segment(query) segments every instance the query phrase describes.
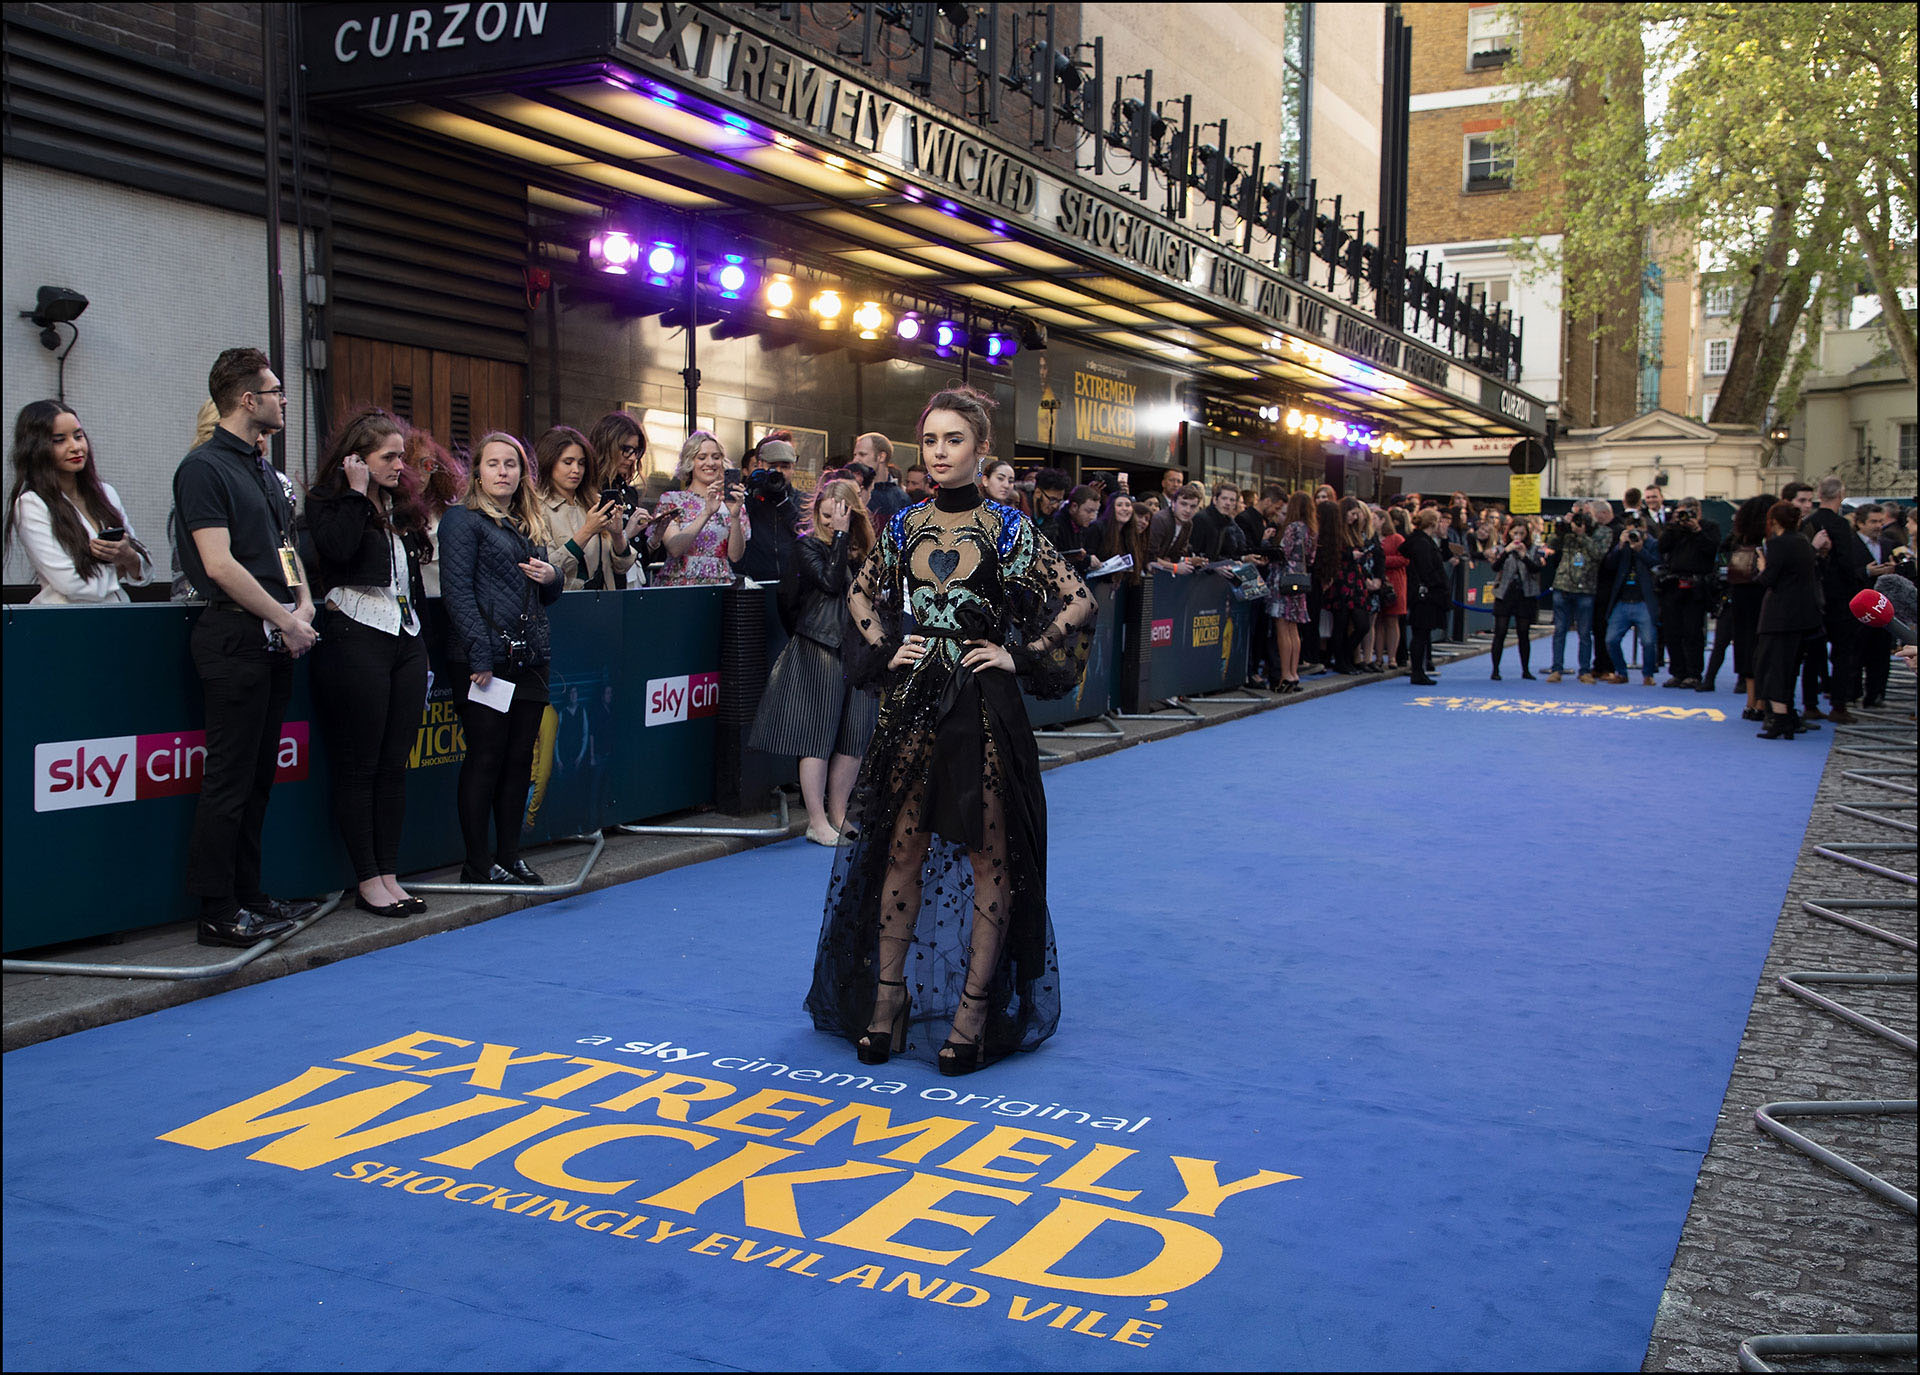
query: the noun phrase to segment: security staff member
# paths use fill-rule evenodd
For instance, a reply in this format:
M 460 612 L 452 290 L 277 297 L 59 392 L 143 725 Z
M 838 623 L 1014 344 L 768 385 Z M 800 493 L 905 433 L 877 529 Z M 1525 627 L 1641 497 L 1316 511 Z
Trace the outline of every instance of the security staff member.
M 191 631 L 190 650 L 204 692 L 207 756 L 188 852 L 186 887 L 201 900 L 200 944 L 245 947 L 285 933 L 311 909 L 268 898 L 261 885 L 261 836 L 292 679 L 292 659 L 314 647 L 314 607 L 292 539 L 294 512 L 277 474 L 262 455 L 262 441 L 285 427 L 286 390 L 258 349 L 235 348 L 221 353 L 209 374 L 209 392 L 221 417 L 210 438 L 183 458 L 172 481 L 179 528 L 190 534 L 179 551 L 185 572 L 208 603 Z

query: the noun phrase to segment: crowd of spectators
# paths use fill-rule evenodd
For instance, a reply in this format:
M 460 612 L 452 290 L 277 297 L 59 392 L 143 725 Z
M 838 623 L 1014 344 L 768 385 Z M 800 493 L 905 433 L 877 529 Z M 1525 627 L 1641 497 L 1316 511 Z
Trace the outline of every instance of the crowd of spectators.
M 736 465 L 718 435 L 695 429 L 659 491 L 640 477 L 648 439 L 630 414 L 608 413 L 585 430 L 554 425 L 528 446 L 503 432 L 485 435 L 469 456 L 381 408 L 359 407 L 334 428 L 305 497 L 266 460 L 270 437 L 285 426 L 285 390 L 259 351 L 233 348 L 216 360 L 191 450 L 176 471 L 169 528 L 176 599 L 206 603 L 190 645 L 207 704 L 207 760 L 189 854 L 188 887 L 201 898 L 203 942 L 245 946 L 288 930 L 302 913 L 261 889 L 260 837 L 293 659 L 313 651 L 316 709 L 330 745 L 336 815 L 367 911 L 401 917 L 424 907 L 396 879 L 406 753 L 429 685 L 419 614 L 426 597 L 443 601 L 466 746 L 458 803 L 469 883 L 542 884 L 518 853 L 536 738 L 549 711 L 547 607 L 564 591 L 778 581 L 791 644 L 777 664 L 753 742 L 801 757 L 810 838 L 833 845 L 842 834 L 847 791 L 874 725 L 871 699 L 848 691 L 835 663 L 848 583 L 885 522 L 933 491 L 924 465 L 899 466 L 887 436 L 868 432 L 802 492 L 793 434 L 773 429 Z M 1748 498 L 1723 532 L 1696 500 L 1630 490 L 1623 505 L 1582 499 L 1554 519 L 1414 493 L 1376 504 L 1333 491 L 1195 483 L 1170 469 L 1156 491 L 1132 492 L 1127 473 L 1091 473 L 1081 485 L 1050 465 L 1023 479 L 1008 460 L 991 457 L 980 470 L 986 497 L 1025 512 L 1074 568 L 1136 584 L 1150 573 L 1228 569 L 1253 596 L 1252 685 L 1289 694 L 1308 673 L 1376 674 L 1404 666 L 1416 686 L 1435 682 L 1432 641 L 1459 608 L 1467 573 L 1485 573 L 1494 625 L 1490 676 L 1498 681 L 1510 633 L 1524 679 L 1532 679 L 1531 628 L 1551 600 L 1551 684 L 1571 670 L 1594 685 L 1640 686 L 1711 692 L 1730 652 L 1746 712 L 1768 738 L 1790 737 L 1885 696 L 1891 641 L 1853 619 L 1849 600 L 1886 573 L 1913 577 L 1911 508 L 1847 503 L 1837 477 Z M 32 563 L 41 606 L 124 603 L 156 570 L 75 411 L 45 400 L 18 414 L 6 530 Z M 588 757 L 586 710 L 572 689 L 568 756 Z

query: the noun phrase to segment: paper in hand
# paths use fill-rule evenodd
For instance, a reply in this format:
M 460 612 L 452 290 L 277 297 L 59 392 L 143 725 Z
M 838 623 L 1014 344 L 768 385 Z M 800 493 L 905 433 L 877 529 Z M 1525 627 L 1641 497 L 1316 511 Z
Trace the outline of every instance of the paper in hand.
M 484 687 L 476 682 L 470 683 L 469 699 L 504 714 L 509 712 L 516 685 L 511 681 L 494 675 Z
M 1133 567 L 1132 555 L 1123 553 L 1106 560 L 1089 571 L 1084 577 L 1091 579 L 1127 570 Z

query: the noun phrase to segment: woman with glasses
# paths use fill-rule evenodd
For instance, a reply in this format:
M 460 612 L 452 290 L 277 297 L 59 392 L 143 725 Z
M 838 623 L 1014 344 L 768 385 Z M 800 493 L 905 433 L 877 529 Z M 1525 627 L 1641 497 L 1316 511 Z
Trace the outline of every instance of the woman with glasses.
M 586 437 L 590 463 L 589 474 L 595 488 L 605 497 L 616 497 L 636 540 L 653 516 L 642 503 L 639 467 L 648 447 L 645 435 L 636 419 L 622 410 L 603 415 L 590 429 Z M 625 570 L 623 586 L 638 587 L 647 585 L 645 561 L 637 556 Z

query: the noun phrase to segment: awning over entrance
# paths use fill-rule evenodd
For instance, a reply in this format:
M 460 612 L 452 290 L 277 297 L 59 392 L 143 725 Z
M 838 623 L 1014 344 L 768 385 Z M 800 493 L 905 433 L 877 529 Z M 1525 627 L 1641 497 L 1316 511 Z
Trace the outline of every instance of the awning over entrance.
M 983 312 L 1015 312 L 1092 348 L 1170 363 L 1247 406 L 1319 405 L 1409 439 L 1540 434 L 1546 427 L 1542 402 L 1190 228 L 1081 178 L 1072 178 L 974 126 L 787 37 L 744 6 L 627 5 L 624 32 L 614 33 L 616 5 L 476 6 L 503 14 L 489 43 L 476 30 L 455 47 L 408 51 L 398 29 L 415 12 L 382 5 L 303 6 L 303 39 L 314 99 L 351 91 L 354 108 L 478 148 L 523 168 L 535 204 L 563 213 L 597 216 L 612 197 L 628 197 L 761 235 L 774 222 L 786 242 L 857 277 L 974 301 Z

